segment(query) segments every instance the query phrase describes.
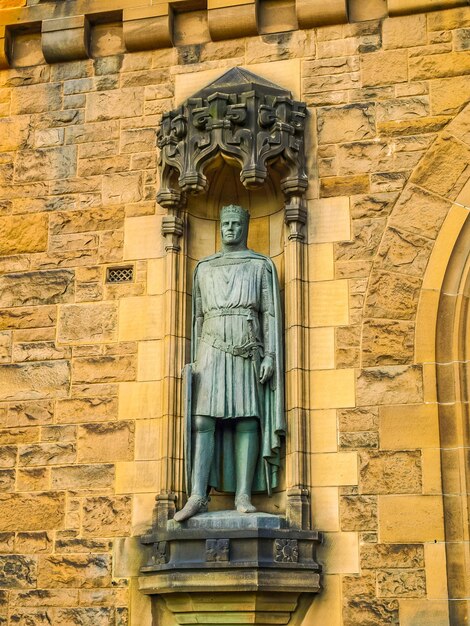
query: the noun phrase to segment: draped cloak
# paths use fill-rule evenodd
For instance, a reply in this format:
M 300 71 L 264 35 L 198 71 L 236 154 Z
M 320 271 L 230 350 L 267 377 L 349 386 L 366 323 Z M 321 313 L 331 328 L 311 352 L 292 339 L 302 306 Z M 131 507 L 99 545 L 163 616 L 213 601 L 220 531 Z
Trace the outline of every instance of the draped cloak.
M 260 448 L 253 484 L 254 492 L 270 491 L 278 485 L 281 439 L 285 432 L 282 338 L 282 322 L 279 289 L 276 269 L 270 258 L 247 249 L 239 252 L 218 253 L 200 261 L 195 269 L 193 283 L 192 341 L 191 345 L 192 375 L 190 408 L 185 417 L 188 426 L 185 430 L 187 439 L 191 430 L 190 421 L 194 415 L 206 415 L 216 419 L 215 450 L 209 478 L 209 486 L 221 491 L 234 492 L 236 488 L 234 434 L 234 418 L 257 417 L 260 424 Z M 273 377 L 263 385 L 259 382 L 259 366 L 266 352 L 272 355 L 274 362 Z

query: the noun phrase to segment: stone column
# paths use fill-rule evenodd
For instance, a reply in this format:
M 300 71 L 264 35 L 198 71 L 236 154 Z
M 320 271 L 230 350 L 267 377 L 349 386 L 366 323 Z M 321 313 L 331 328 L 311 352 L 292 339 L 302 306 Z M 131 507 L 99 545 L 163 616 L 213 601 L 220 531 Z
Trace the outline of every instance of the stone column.
M 305 326 L 308 309 L 307 297 L 308 291 L 304 288 L 305 262 L 305 238 L 303 230 L 307 217 L 306 204 L 303 195 L 289 197 L 286 202 L 285 211 L 285 221 L 289 229 L 288 237 L 285 249 L 285 322 L 286 370 L 286 413 L 288 425 L 287 431 L 286 456 L 287 516 L 291 528 L 310 528 L 310 513 L 307 488 L 309 480 L 308 455 L 308 421 L 306 409 L 308 405 L 308 344 L 308 333 Z

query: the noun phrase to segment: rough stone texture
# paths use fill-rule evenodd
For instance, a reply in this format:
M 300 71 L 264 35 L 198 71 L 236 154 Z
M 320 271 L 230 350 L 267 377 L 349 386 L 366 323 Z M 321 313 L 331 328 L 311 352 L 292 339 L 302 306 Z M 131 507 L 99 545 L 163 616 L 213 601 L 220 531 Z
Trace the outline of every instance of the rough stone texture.
M 62 307 L 59 322 L 58 336 L 60 342 L 75 343 L 84 342 L 89 343 L 111 341 L 117 339 L 117 306 L 112 303 L 99 303 L 101 304 L 79 305 L 71 305 Z
M 423 546 L 411 544 L 364 544 L 361 548 L 360 552 L 361 562 L 361 567 L 367 569 L 385 568 L 389 569 L 394 568 L 422 568 L 424 564 L 424 551 Z
M 361 104 L 363 103 L 336 107 L 327 107 L 317 109 L 318 142 L 323 144 L 340 143 L 347 141 L 366 139 L 375 136 L 375 112 L 374 105 L 370 103 Z
M 15 555 L 10 555 L 4 556 L 0 555 L 0 587 L 8 589 L 11 588 L 30 588 L 36 586 L 37 572 L 37 567 L 36 560 L 30 557 Z
M 51 361 L 26 364 L 0 365 L 0 400 L 7 400 L 12 401 L 34 399 L 44 399 L 52 397 L 63 397 L 67 395 L 70 382 L 70 370 L 68 361 Z
M 372 274 L 367 297 L 366 312 L 367 316 L 372 317 L 394 319 L 409 320 L 414 318 L 417 306 L 421 285 L 421 279 L 417 277 L 403 275 L 382 271 L 377 271 Z
M 363 366 L 369 366 L 390 364 L 392 365 L 412 363 L 414 351 L 414 335 L 415 327 L 413 322 L 380 320 L 365 320 L 363 327 L 362 346 Z
M 82 531 L 87 536 L 109 537 L 114 536 L 124 536 L 129 533 L 131 521 L 131 498 L 126 496 L 112 498 L 106 497 L 87 498 L 83 504 L 82 526 Z
M 377 576 L 378 594 L 379 597 L 422 597 L 426 595 L 426 583 L 424 570 L 408 570 L 402 570 L 380 571 Z
M 377 452 L 369 451 L 360 453 L 359 486 L 361 493 L 371 494 L 410 493 L 421 493 L 421 453 L 417 451 L 395 452 Z
M 60 528 L 63 524 L 65 509 L 65 499 L 63 493 L 49 492 L 51 493 L 30 494 L 0 494 L 0 531 L 6 531 L 13 530 L 17 531 L 24 530 L 44 530 Z
M 56 418 L 58 422 L 63 423 L 98 422 L 116 419 L 118 410 L 117 399 L 112 397 L 102 397 L 96 396 L 88 398 L 78 398 L 59 400 L 56 405 Z
M 344 496 L 340 498 L 340 505 L 341 531 L 368 531 L 377 529 L 377 498 L 373 496 Z
M 384 366 L 382 367 L 370 368 L 361 370 L 357 377 L 357 404 L 367 406 L 373 404 L 398 404 L 417 403 L 422 401 L 422 392 L 423 388 L 422 377 L 422 371 L 420 366 Z
M 53 468 L 51 475 L 51 485 L 53 489 L 88 490 L 91 486 L 95 489 L 105 489 L 113 485 L 114 477 L 114 467 L 111 465 L 88 465 L 68 466 Z
M 357 626 L 359 623 L 362 626 L 398 626 L 399 622 L 398 602 L 395 600 L 379 600 L 357 597 L 359 598 L 346 599 L 343 608 L 343 626 Z
M 78 460 L 83 463 L 102 462 L 111 462 L 133 460 L 134 456 L 134 436 L 135 426 L 133 422 L 118 422 L 120 423 L 97 424 L 87 424 L 79 427 L 78 434 Z
M 79 588 L 106 587 L 110 585 L 111 581 L 111 560 L 109 555 L 101 554 L 91 554 L 83 555 L 64 555 L 40 556 L 38 564 L 38 586 L 43 588 L 72 587 Z
M 46 214 L 39 214 L 28 216 L 12 216 L 0 217 L 0 255 L 3 256 L 21 253 L 31 253 L 45 251 L 47 244 L 47 228 L 48 220 Z
M 74 272 L 70 270 L 53 270 L 48 271 L 14 274 L 6 274 L 0 278 L 0 306 L 5 307 L 26 306 L 46 304 L 53 304 L 69 302 L 73 299 L 74 291 Z
M 164 246 L 160 233 L 161 207 L 154 205 L 159 183 L 155 134 L 163 114 L 230 67 L 241 65 L 287 88 L 307 104 L 308 199 L 328 198 L 322 220 L 322 243 L 308 244 L 309 276 L 326 295 L 333 280 L 345 285 L 343 303 L 326 299 L 322 309 L 322 328 L 312 328 L 313 352 L 321 353 L 324 380 L 343 380 L 349 385 L 346 409 L 336 388 L 321 390 L 328 407 L 312 413 L 308 438 L 323 476 L 313 476 L 314 522 L 335 536 L 326 549 L 325 588 L 303 623 L 384 626 L 408 619 L 404 607 L 417 603 L 432 607 L 442 566 L 434 563 L 441 544 L 422 545 L 382 519 L 385 502 L 391 511 L 395 499 L 416 498 L 416 506 L 442 485 L 437 449 L 421 449 L 422 440 L 404 450 L 381 450 L 378 408 L 404 415 L 407 405 L 434 407 L 432 365 L 419 362 L 421 334 L 433 336 L 418 306 L 429 265 L 440 254 L 443 271 L 450 251 L 442 253 L 441 227 L 469 175 L 470 147 L 469 117 L 464 111 L 469 95 L 469 8 L 442 11 L 426 0 L 408 3 L 415 15 L 385 18 L 385 0 L 348 1 L 350 23 L 297 30 L 293 1 L 259 1 L 260 25 L 288 14 L 289 31 L 218 42 L 201 42 L 155 51 L 125 53 L 119 24 L 92 23 L 92 59 L 47 65 L 43 61 L 39 32 L 13 31 L 14 68 L 0 72 L 0 571 L 0 625 L 145 626 L 150 619 L 118 547 L 150 526 L 155 495 L 162 485 L 162 459 L 168 451 L 161 412 L 174 413 L 166 381 L 161 383 L 162 337 L 169 329 L 157 319 L 158 337 L 119 343 L 122 298 L 134 298 L 135 329 L 144 337 L 147 327 L 138 298 L 166 293 Z M 206 196 L 187 199 L 192 217 L 204 218 L 208 197 L 213 211 L 226 200 L 250 203 L 255 226 L 252 247 L 273 255 L 283 278 L 293 268 L 292 241 L 281 240 L 282 219 L 264 218 L 273 201 L 270 189 L 247 196 L 234 177 L 224 178 L 225 169 L 215 167 L 217 179 Z M 197 241 L 186 232 L 195 259 L 215 251 L 214 226 L 201 218 Z M 106 268 L 133 264 L 133 283 L 106 284 Z M 0 0 L 0 9 L 20 7 L 48 13 L 55 3 L 38 0 Z M 203 38 L 202 10 L 197 28 L 178 29 L 178 37 Z M 138 217 L 158 225 L 150 232 L 138 231 Z M 451 573 L 460 571 L 461 562 L 448 561 Z M 384 544 L 387 532 L 403 543 Z M 428 528 L 425 537 L 443 536 L 438 529 Z M 285 298 L 288 315 L 297 303 Z M 177 23 L 190 18 L 176 9 Z M 342 208 L 340 238 L 337 207 Z M 455 206 L 445 228 L 454 223 Z M 298 356 L 287 343 L 288 357 Z

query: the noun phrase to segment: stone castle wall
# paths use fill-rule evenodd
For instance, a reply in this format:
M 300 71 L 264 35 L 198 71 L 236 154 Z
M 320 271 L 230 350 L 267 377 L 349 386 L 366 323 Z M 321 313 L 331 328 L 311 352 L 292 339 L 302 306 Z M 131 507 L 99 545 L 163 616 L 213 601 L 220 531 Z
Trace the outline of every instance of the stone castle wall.
M 426 13 L 429 2 L 388 1 L 389 11 L 415 14 L 384 18 L 383 2 L 364 3 L 358 22 L 292 29 L 277 35 L 274 17 L 269 32 L 219 41 L 198 40 L 207 14 L 196 6 L 180 23 L 178 46 L 127 53 L 122 18 L 112 13 L 93 24 L 90 45 L 93 58 L 65 61 L 58 42 L 52 44 L 54 64 L 44 62 L 44 31 L 17 28 L 23 12 L 9 32 L 0 84 L 0 625 L 150 626 L 150 601 L 139 593 L 137 579 L 141 555 L 138 538 L 151 524 L 155 495 L 165 483 L 168 443 L 163 437 L 166 408 L 163 359 L 168 341 L 164 313 L 167 273 L 161 225 L 163 210 L 155 204 L 158 181 L 155 131 L 164 113 L 231 67 L 240 65 L 289 89 L 309 106 L 308 277 L 304 287 L 308 305 L 309 397 L 301 399 L 308 416 L 308 464 L 313 526 L 326 534 L 318 556 L 324 568 L 324 589 L 302 624 L 433 626 L 459 623 L 466 553 L 454 547 L 467 537 L 460 494 L 465 492 L 462 422 L 451 422 L 443 408 L 463 406 L 454 363 L 435 364 L 445 272 L 470 206 L 470 6 Z M 260 215 L 253 229 L 252 247 L 273 256 L 280 253 L 282 222 Z M 193 218 L 192 259 L 216 247 L 216 230 L 212 221 Z M 133 268 L 132 282 L 109 283 L 108 269 Z M 25 2 L 0 0 L 0 24 L 11 25 L 11 7 Z M 17 11 L 38 10 L 52 20 L 51 3 L 32 2 Z M 461 303 L 467 293 L 464 279 L 450 294 Z M 287 345 L 287 393 L 294 389 L 296 372 L 290 370 Z M 279 2 L 291 18 L 293 3 Z M 213 11 L 239 4 L 222 2 Z M 89 2 L 103 12 L 107 3 Z

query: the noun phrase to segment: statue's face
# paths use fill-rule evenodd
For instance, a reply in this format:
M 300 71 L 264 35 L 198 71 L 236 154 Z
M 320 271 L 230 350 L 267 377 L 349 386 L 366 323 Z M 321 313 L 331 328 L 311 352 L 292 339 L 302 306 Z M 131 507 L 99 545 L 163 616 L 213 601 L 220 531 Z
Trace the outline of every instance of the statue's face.
M 244 225 L 241 220 L 241 219 L 235 216 L 228 216 L 223 218 L 221 222 L 221 232 L 222 240 L 225 244 L 232 245 L 241 243 L 243 241 L 245 233 L 244 232 Z

